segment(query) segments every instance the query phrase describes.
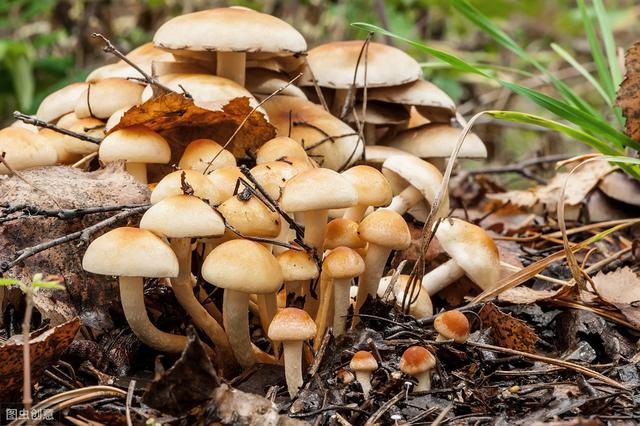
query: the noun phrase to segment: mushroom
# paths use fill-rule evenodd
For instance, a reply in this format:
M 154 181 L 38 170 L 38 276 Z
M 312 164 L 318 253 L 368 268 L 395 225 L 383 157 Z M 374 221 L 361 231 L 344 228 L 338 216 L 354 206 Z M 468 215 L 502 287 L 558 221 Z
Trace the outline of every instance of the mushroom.
M 304 296 L 308 294 L 309 289 L 305 287 L 310 281 L 317 278 L 319 274 L 318 267 L 313 257 L 303 251 L 294 250 L 288 249 L 277 256 L 278 261 L 282 270 L 285 287 L 287 293 L 293 293 L 297 296 Z
M 419 280 L 413 292 L 408 292 L 408 287 L 410 280 L 410 275 L 400 275 L 392 290 L 395 299 L 395 303 L 398 308 L 402 309 L 403 300 L 406 296 L 405 304 L 409 304 L 409 314 L 413 316 L 417 319 L 421 319 L 433 316 L 433 308 L 431 299 L 425 290 L 420 287 Z M 392 278 L 390 275 L 382 278 L 376 294 L 382 298 L 386 292 Z
M 213 170 L 209 170 L 206 175 L 210 181 L 218 190 L 221 194 L 223 201 L 232 197 L 236 193 L 236 189 L 241 190 L 245 187 L 239 184 L 239 179 L 247 180 L 245 176 L 241 171 L 239 167 L 233 166 L 224 166 Z
M 308 160 L 308 156 L 305 150 L 300 143 L 289 137 L 281 136 L 272 139 L 264 143 L 256 152 L 256 164 L 261 164 L 269 162 L 282 160 L 284 158 L 290 159 L 293 158 L 299 158 L 304 160 Z
M 431 371 L 435 368 L 436 360 L 434 356 L 425 348 L 421 346 L 411 346 L 403 352 L 400 362 L 400 370 L 404 373 L 409 375 L 417 379 L 419 384 L 413 390 L 417 392 L 429 391 L 431 388 Z
M 172 54 L 156 47 L 150 41 L 134 49 L 125 55 L 128 60 L 150 75 L 159 75 L 156 71 L 156 66 L 158 62 L 175 61 Z M 102 66 L 92 71 L 86 78 L 86 82 L 97 82 L 97 81 L 115 77 L 128 79 L 141 77 L 139 71 L 123 60 L 119 60 L 118 62 Z
M 236 166 L 236 159 L 232 154 L 216 142 L 210 139 L 198 139 L 189 143 L 184 150 L 178 165 L 179 169 L 188 169 L 197 171 L 204 174 L 215 170 L 222 167 L 231 167 Z
M 234 359 L 229 342 L 223 328 L 205 309 L 194 295 L 192 286 L 191 273 L 191 239 L 210 236 L 218 236 L 224 234 L 225 226 L 222 217 L 206 203 L 196 197 L 185 195 L 176 195 L 164 199 L 148 209 L 140 220 L 140 227 L 169 238 L 171 246 L 178 259 L 179 267 L 179 273 L 177 277 L 171 279 L 171 285 L 177 300 L 193 320 L 195 324 L 205 332 L 214 343 L 219 352 L 219 358 L 222 363 L 233 363 Z
M 36 113 L 36 117 L 41 120 L 48 122 L 53 122 L 64 115 L 74 111 L 76 103 L 80 96 L 85 90 L 87 86 L 87 83 L 78 82 L 69 84 L 59 89 L 45 97 L 40 104 Z
M 178 170 L 167 175 L 156 185 L 151 194 L 150 199 L 151 203 L 155 204 L 165 198 L 175 195 L 182 195 L 184 191 L 183 183 L 187 184 L 193 191 L 193 195 L 207 201 L 211 205 L 218 205 L 224 201 L 224 194 L 204 175 L 198 172 L 191 170 Z
M 364 139 L 367 145 L 373 146 L 381 136 L 386 137 L 386 131 L 390 128 L 394 128 L 402 125 L 408 121 L 410 117 L 409 113 L 406 109 L 397 107 L 397 106 L 380 102 L 368 100 L 365 107 L 363 102 L 357 102 L 353 107 L 343 118 L 350 125 L 357 127 L 358 123 L 362 123 Z
M 353 356 L 350 362 L 350 368 L 355 372 L 356 379 L 362 388 L 365 399 L 367 399 L 371 389 L 371 378 L 372 372 L 378 368 L 378 364 L 372 353 L 367 351 L 358 351 Z
M 325 235 L 325 239 L 323 247 L 328 250 L 331 250 L 341 246 L 348 247 L 354 249 L 360 249 L 366 247 L 366 241 L 363 241 L 358 233 L 358 223 L 352 220 L 343 218 L 337 218 L 330 221 L 327 225 Z
M 449 310 L 438 315 L 434 321 L 434 329 L 439 333 L 435 341 L 444 341 L 452 339 L 458 343 L 463 343 L 467 341 L 470 331 L 470 325 L 465 315 L 457 310 Z
M 126 319 L 132 330 L 143 343 L 159 351 L 177 353 L 181 352 L 187 344 L 187 337 L 168 333 L 158 330 L 151 322 L 145 309 L 143 277 L 155 278 L 177 277 L 179 272 L 178 260 L 171 247 L 150 231 L 129 227 L 121 227 L 108 232 L 94 240 L 87 249 L 83 258 L 83 269 L 89 272 L 104 275 L 115 275 L 119 277 L 120 297 Z
M 130 80 L 123 78 L 107 78 L 96 82 L 88 84 L 76 101 L 74 110 L 77 118 L 95 117 L 101 119 L 107 119 L 117 110 L 139 104 L 141 100 L 141 95 L 144 89 L 144 86 L 135 81 Z
M 411 242 L 411 235 L 405 220 L 397 213 L 388 209 L 378 209 L 363 219 L 359 226 L 358 231 L 362 239 L 368 242 L 368 247 L 365 259 L 365 270 L 359 280 L 355 312 L 358 313 L 368 296 L 375 296 L 387 260 L 392 250 L 402 250 L 408 248 Z M 353 325 L 358 322 L 354 318 Z
M 376 207 L 388 206 L 391 202 L 393 196 L 391 187 L 384 175 L 377 170 L 369 166 L 364 165 L 360 165 L 349 168 L 341 174 L 349 180 L 356 190 L 358 194 L 358 201 L 356 205 L 347 209 L 343 217 L 352 220 L 359 223 L 365 215 L 367 208 L 371 206 Z
M 476 284 L 483 290 L 489 290 L 495 285 L 499 278 L 500 272 L 500 261 L 498 249 L 494 241 L 484 229 L 460 219 L 445 219 L 439 223 L 435 235 L 445 252 L 452 258 L 426 274 L 422 279 L 422 286 L 431 297 L 466 274 Z
M 306 311 L 297 308 L 289 307 L 278 312 L 269 327 L 268 331 L 268 335 L 271 340 L 283 342 L 283 358 L 285 369 L 285 375 L 290 397 L 294 397 L 303 383 L 302 366 L 302 354 L 303 342 L 314 337 L 316 333 L 316 324 Z
M 147 164 L 168 164 L 171 158 L 171 149 L 169 143 L 159 134 L 143 126 L 133 126 L 123 129 L 117 130 L 107 135 L 101 143 L 98 151 L 100 160 L 104 162 L 112 162 L 122 160 L 126 161 L 125 167 L 127 171 L 137 180 L 141 183 L 147 184 Z
M 0 154 L 5 153 L 4 159 L 16 170 L 21 170 L 35 167 L 56 165 L 58 158 L 58 154 L 54 147 L 47 143 L 47 139 L 39 134 L 23 128 L 10 127 L 0 130 Z M 6 174 L 10 173 L 4 163 L 0 163 L 0 175 Z
M 349 292 L 352 280 L 363 273 L 365 269 L 365 264 L 361 257 L 352 249 L 345 247 L 338 247 L 331 251 L 325 258 L 323 262 L 323 272 L 333 279 L 334 301 L 333 329 L 336 337 L 341 336 L 345 331 L 346 317 L 350 303 L 350 299 Z
M 224 289 L 223 304 L 223 321 L 231 346 L 240 365 L 246 369 L 254 365 L 256 360 L 249 334 L 248 313 L 249 294 L 273 293 L 277 291 L 283 280 L 279 264 L 273 255 L 260 244 L 246 240 L 233 240 L 224 243 L 215 248 L 206 258 L 202 267 L 202 276 L 208 282 Z
M 277 91 L 282 95 L 299 97 L 307 100 L 307 97 L 303 91 L 295 85 L 291 84 L 289 76 L 285 73 L 262 68 L 248 68 L 246 71 L 246 77 L 245 86 L 250 92 L 261 100 Z

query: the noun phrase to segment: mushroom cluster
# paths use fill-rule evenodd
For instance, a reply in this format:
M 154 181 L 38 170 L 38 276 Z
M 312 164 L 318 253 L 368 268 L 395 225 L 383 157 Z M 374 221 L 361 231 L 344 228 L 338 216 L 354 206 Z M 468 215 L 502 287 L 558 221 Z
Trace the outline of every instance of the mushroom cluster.
M 136 226 L 116 228 L 95 239 L 85 252 L 83 266 L 88 272 L 118 277 L 124 314 L 134 333 L 147 345 L 161 352 L 181 352 L 187 337 L 158 330 L 144 307 L 144 278 L 161 278 L 170 285 L 177 299 L 212 350 L 220 370 L 227 376 L 259 363 L 284 363 L 289 393 L 293 397 L 304 382 L 304 365 L 309 363 L 310 340 L 316 349 L 330 326 L 338 337 L 358 324 L 358 311 L 386 285 L 385 268 L 394 251 L 408 248 L 412 238 L 404 215 L 429 211 L 442 183 L 442 160 L 450 156 L 460 130 L 454 126 L 455 104 L 445 93 L 421 77 L 420 64 L 399 49 L 374 42 L 350 41 L 325 44 L 309 50 L 300 32 L 278 18 L 241 7 L 211 9 L 178 16 L 161 25 L 151 42 L 130 52 L 125 60 L 93 70 L 85 82 L 70 84 L 44 99 L 35 117 L 49 126 L 41 129 L 19 123 L 0 132 L 0 151 L 15 170 L 69 163 L 87 168 L 118 161 L 141 186 L 149 186 L 151 206 Z M 277 135 L 244 158 L 236 158 L 223 141 L 197 137 L 179 145 L 161 128 L 116 126 L 131 107 L 145 103 L 153 94 L 130 64 L 152 75 L 164 88 L 189 95 L 198 106 L 222 105 L 242 96 L 275 127 Z M 412 302 L 410 313 L 422 317 L 433 314 L 429 297 L 464 274 L 484 288 L 496 281 L 496 251 L 490 239 L 477 237 L 471 224 L 443 221 L 436 235 L 452 260 L 424 277 L 422 296 Z M 364 388 L 376 360 L 363 354 L 351 364 Z M 484 144 L 473 134 L 462 150 L 462 157 L 486 157 Z M 399 299 L 408 290 L 404 276 L 391 292 Z M 446 194 L 436 215 L 442 219 L 450 212 Z M 402 365 L 416 373 L 416 353 Z M 361 49 L 368 49 L 366 63 L 358 65 Z M 173 171 L 158 176 L 157 164 Z M 349 296 L 358 293 L 353 307 Z M 1 164 L 0 175 L 10 171 Z M 264 337 L 259 348 L 255 336 Z

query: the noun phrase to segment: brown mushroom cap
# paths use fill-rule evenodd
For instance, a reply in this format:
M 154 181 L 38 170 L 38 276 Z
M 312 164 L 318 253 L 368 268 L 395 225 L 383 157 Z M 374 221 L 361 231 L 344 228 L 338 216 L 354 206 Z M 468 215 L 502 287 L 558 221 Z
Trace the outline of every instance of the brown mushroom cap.
M 122 129 L 111 133 L 104 138 L 100 145 L 99 152 L 100 161 L 109 162 L 124 160 L 127 162 L 142 163 L 150 163 L 165 164 L 169 162 L 171 158 L 171 150 L 168 142 L 159 134 L 143 126 L 134 126 Z
M 83 269 L 89 272 L 104 275 L 112 275 L 132 277 L 177 277 L 179 269 L 178 261 L 170 246 L 152 232 L 142 229 L 130 227 L 121 227 L 108 232 L 94 240 L 87 249 L 83 258 Z
M 279 235 L 281 226 L 280 217 L 278 213 L 269 209 L 264 203 L 255 196 L 250 197 L 249 200 L 243 201 L 237 196 L 233 196 L 221 204 L 218 208 L 219 213 L 225 218 L 225 221 L 243 235 L 256 237 L 273 238 Z
M 42 100 L 36 113 L 36 117 L 41 120 L 48 122 L 53 122 L 64 115 L 74 111 L 76 103 L 82 93 L 86 90 L 87 84 L 85 83 L 72 83 L 50 94 Z
M 324 168 L 317 168 L 308 170 L 297 175 L 287 182 L 284 189 L 281 200 L 281 206 L 285 211 L 294 212 L 300 212 L 326 209 L 350 207 L 356 204 L 358 195 L 355 189 L 347 179 L 338 173 L 332 170 Z
M 332 250 L 323 260 L 323 271 L 329 274 L 330 277 L 339 279 L 346 278 L 352 278 L 361 275 L 365 269 L 365 263 L 358 253 L 347 247 L 339 247 Z
M 457 310 L 449 310 L 451 311 L 446 311 L 437 316 L 434 322 L 434 327 L 437 332 L 447 339 L 453 339 L 455 342 L 462 343 L 468 339 L 470 331 L 470 325 L 466 316 Z
M 393 196 L 390 184 L 382 173 L 372 167 L 364 165 L 358 165 L 345 170 L 342 174 L 354 187 L 358 193 L 358 204 L 377 207 L 389 205 Z
M 337 218 L 332 220 L 327 224 L 325 236 L 324 249 L 333 249 L 341 246 L 348 247 L 353 249 L 365 247 L 367 241 L 363 241 L 358 233 L 358 223 L 350 219 L 342 218 Z
M 462 129 L 455 128 L 446 124 L 430 123 L 421 126 L 402 131 L 389 140 L 383 141 L 383 144 L 409 153 L 421 158 L 445 158 L 450 157 L 455 148 Z M 487 151 L 485 145 L 478 136 L 470 132 L 466 137 L 458 156 L 460 158 L 487 158 Z
M 182 178 L 183 172 L 185 177 L 185 181 L 189 184 L 194 191 L 194 195 L 207 201 L 213 205 L 217 205 L 224 201 L 220 190 L 213 185 L 206 176 L 198 172 L 191 170 L 178 170 L 167 175 L 160 181 L 152 191 L 150 200 L 152 204 L 156 204 L 163 199 L 175 195 L 183 195 L 184 193 L 182 186 Z
M 148 209 L 140 220 L 140 228 L 149 230 L 158 234 L 171 238 L 210 237 L 224 235 L 225 227 L 224 221 L 220 215 L 206 203 L 196 197 L 185 195 L 176 195 L 164 199 Z
M 357 351 L 353 356 L 350 363 L 350 369 L 358 371 L 373 371 L 378 368 L 378 364 L 375 358 L 371 352 L 365 351 Z
M 16 170 L 21 170 L 35 167 L 55 165 L 58 160 L 58 155 L 56 150 L 44 137 L 39 134 L 23 128 L 9 127 L 4 129 L 0 130 L 0 153 L 5 152 L 5 159 L 10 166 Z M 0 175 L 10 173 L 4 164 L 0 164 Z
M 425 348 L 421 346 L 411 346 L 404 351 L 400 361 L 400 370 L 404 373 L 413 376 L 432 370 L 435 367 L 436 363 L 435 357 Z
M 209 172 L 222 167 L 236 166 L 236 159 L 232 154 L 216 142 L 210 139 L 198 139 L 191 142 L 186 146 L 178 165 L 179 169 L 188 169 L 197 171 L 204 174 L 206 169 Z
M 365 86 L 365 67 L 366 69 L 366 87 L 375 87 L 394 86 L 417 80 L 421 75 L 421 69 L 416 60 L 401 50 L 390 46 L 374 42 L 369 42 L 366 65 L 362 56 L 355 80 L 356 87 L 361 88 Z M 352 40 L 327 43 L 312 49 L 308 52 L 308 63 L 319 86 L 337 89 L 347 89 L 353 86 L 355 69 L 363 47 L 364 40 Z M 310 78 L 305 76 L 299 85 L 311 85 Z
M 394 211 L 385 209 L 378 209 L 364 218 L 357 229 L 361 237 L 370 243 L 396 250 L 402 250 L 408 248 L 411 242 L 411 235 L 407 223 L 399 214 Z
M 208 282 L 213 283 L 219 287 L 246 293 L 264 294 L 276 292 L 283 282 L 282 273 L 279 265 L 272 253 L 260 244 L 248 240 L 236 239 L 220 244 L 206 258 L 202 267 L 202 276 Z
M 277 256 L 282 272 L 284 281 L 296 281 L 309 280 L 317 278 L 319 274 L 318 266 L 312 256 L 306 252 L 289 249 Z
M 296 308 L 288 307 L 279 311 L 274 317 L 269 326 L 268 337 L 275 341 L 301 341 L 313 338 L 316 334 L 317 330 L 316 324 L 306 311 Z
M 435 234 L 441 246 L 465 273 L 471 279 L 484 290 L 492 288 L 499 279 L 500 271 L 500 258 L 497 246 L 493 240 L 484 229 L 460 219 L 451 218 L 441 221 Z

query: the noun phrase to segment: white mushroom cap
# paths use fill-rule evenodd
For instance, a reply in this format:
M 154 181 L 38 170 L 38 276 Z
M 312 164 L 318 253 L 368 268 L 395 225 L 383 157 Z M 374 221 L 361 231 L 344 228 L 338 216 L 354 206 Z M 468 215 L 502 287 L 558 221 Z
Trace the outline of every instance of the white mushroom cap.
M 278 236 L 281 228 L 280 215 L 276 212 L 271 210 L 259 199 L 255 196 L 250 197 L 247 201 L 242 200 L 237 196 L 233 196 L 219 205 L 218 210 L 225 219 L 225 221 L 243 235 L 256 237 L 273 238 Z
M 236 166 L 236 160 L 233 154 L 211 139 L 198 139 L 189 143 L 186 147 L 179 162 L 178 168 L 194 170 L 203 173 L 212 171 L 222 167 L 232 166 Z
M 251 169 L 251 173 L 256 180 L 273 200 L 279 200 L 281 196 L 283 188 L 290 179 L 299 173 L 299 170 L 293 165 L 285 161 L 271 161 L 269 162 L 261 163 Z
M 179 269 L 178 261 L 170 246 L 159 237 L 149 231 L 131 227 L 121 227 L 108 232 L 94 240 L 86 250 L 83 260 L 83 269 L 89 272 L 104 275 L 112 275 L 134 277 L 177 277 Z
M 21 128 L 13 127 L 9 127 L 4 129 L 0 130 L 0 153 L 5 152 L 5 159 L 10 166 L 16 170 L 21 170 L 35 167 L 55 165 L 58 160 L 58 155 L 56 150 L 53 145 L 48 143 L 47 139 L 37 133 Z M 4 164 L 0 164 L 0 175 L 10 173 Z
M 358 199 L 358 193 L 350 182 L 344 177 L 333 170 L 322 168 L 308 170 L 297 175 L 288 181 L 285 186 L 281 199 L 281 206 L 285 211 L 294 212 L 301 212 L 315 210 L 350 207 L 356 204 Z
M 72 83 L 50 94 L 42 100 L 36 113 L 36 117 L 41 120 L 48 122 L 53 122 L 64 115 L 74 111 L 77 101 L 82 93 L 86 90 L 87 84 L 85 83 Z
M 104 138 L 100 145 L 99 152 L 100 161 L 109 162 L 123 160 L 127 162 L 155 164 L 165 164 L 169 162 L 171 158 L 171 150 L 168 142 L 160 135 L 154 131 L 142 126 L 134 126 L 122 129 L 111 133 Z
M 224 166 L 208 172 L 207 177 L 220 194 L 221 203 L 233 196 L 239 179 L 241 178 L 248 182 L 245 175 L 241 171 L 239 167 L 233 166 Z M 240 192 L 245 187 L 241 183 L 237 188 Z
M 164 199 L 148 209 L 140 220 L 140 228 L 146 229 L 169 238 L 188 238 L 215 237 L 223 235 L 225 231 L 224 219 L 210 206 L 196 197 L 185 195 L 176 195 Z
M 260 164 L 273 161 L 278 161 L 285 157 L 289 159 L 292 158 L 298 158 L 307 159 L 308 157 L 306 152 L 300 143 L 293 139 L 285 136 L 278 136 L 264 143 L 256 152 L 256 164 Z
M 155 204 L 168 197 L 176 195 L 183 195 L 182 182 L 182 175 L 184 172 L 185 181 L 190 185 L 194 192 L 194 196 L 207 200 L 211 205 L 218 205 L 224 200 L 220 190 L 213 185 L 206 176 L 198 172 L 190 170 L 178 170 L 167 175 L 160 181 L 152 191 L 150 201 Z
M 435 235 L 439 243 L 447 253 L 467 275 L 473 281 L 484 290 L 492 288 L 498 281 L 500 274 L 500 258 L 497 246 L 493 240 L 484 229 L 460 219 L 451 218 L 441 221 L 436 231 Z
M 358 165 L 348 169 L 341 173 L 354 187 L 358 193 L 358 204 L 377 207 L 388 206 L 391 202 L 393 195 L 391 187 L 388 181 L 382 173 L 372 167 L 364 165 Z
M 141 100 L 141 95 L 144 89 L 144 86 L 134 81 L 121 78 L 109 78 L 93 83 L 89 84 L 76 100 L 75 109 L 75 113 L 78 118 L 95 117 L 102 119 L 107 119 L 115 112 L 123 108 L 139 104 Z
M 408 293 L 406 297 L 406 303 L 410 303 L 410 296 L 416 299 L 409 307 L 409 314 L 418 319 L 429 317 L 433 315 L 433 308 L 431 299 L 426 290 L 420 288 L 422 280 L 418 280 L 415 288 L 412 293 Z M 396 282 L 392 291 L 395 297 L 398 308 L 402 308 L 402 304 L 411 276 L 402 274 Z M 377 293 L 378 297 L 383 297 L 391 281 L 391 275 L 381 278 Z
M 445 124 L 425 124 L 425 125 L 402 131 L 390 140 L 382 142 L 386 145 L 402 150 L 421 158 L 445 158 L 450 157 L 455 148 L 462 129 L 454 128 Z M 487 158 L 487 151 L 485 146 L 478 136 L 470 132 L 465 139 L 459 154 L 458 158 Z
M 288 249 L 277 256 L 283 275 L 284 281 L 294 281 L 309 280 L 317 278 L 319 274 L 318 266 L 312 256 L 306 252 Z

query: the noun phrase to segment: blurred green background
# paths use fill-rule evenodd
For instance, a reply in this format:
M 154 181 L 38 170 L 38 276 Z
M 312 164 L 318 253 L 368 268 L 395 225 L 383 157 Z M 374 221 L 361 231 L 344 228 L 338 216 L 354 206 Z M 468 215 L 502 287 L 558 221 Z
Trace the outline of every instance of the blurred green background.
M 294 25 L 306 37 L 310 48 L 325 41 L 365 37 L 366 33 L 349 26 L 353 22 L 369 22 L 389 29 L 399 35 L 423 41 L 435 47 L 455 53 L 469 62 L 494 64 L 525 69 L 517 57 L 501 48 L 452 9 L 446 0 L 348 0 L 332 1 L 310 0 L 298 2 L 283 0 L 245 1 L 164 0 L 134 1 L 130 0 L 0 0 L 0 124 L 6 125 L 11 122 L 10 113 L 16 109 L 32 114 L 44 96 L 69 82 L 82 80 L 91 69 L 108 62 L 114 62 L 89 35 L 94 32 L 104 33 L 125 53 L 151 39 L 156 28 L 169 18 L 175 15 L 216 6 L 243 5 L 275 15 Z M 476 0 L 471 2 L 492 19 L 530 53 L 596 105 L 600 102 L 590 86 L 550 48 L 550 42 L 558 43 L 580 60 L 587 69 L 593 69 L 579 13 L 574 1 L 552 0 Z M 408 47 L 376 35 L 378 41 L 391 43 L 408 51 L 425 64 L 425 76 L 451 95 L 466 116 L 483 109 L 509 109 L 543 114 L 537 107 L 478 78 L 459 74 Z M 561 138 L 553 133 L 534 131 L 492 122 L 479 124 L 474 130 L 489 142 L 496 160 L 502 162 L 541 152 L 548 154 L 573 150 L 557 143 Z M 640 37 L 638 22 L 640 7 L 635 0 L 605 1 L 609 22 L 614 30 L 618 46 L 625 49 Z M 544 88 L 543 82 L 510 73 L 507 78 L 537 88 Z

